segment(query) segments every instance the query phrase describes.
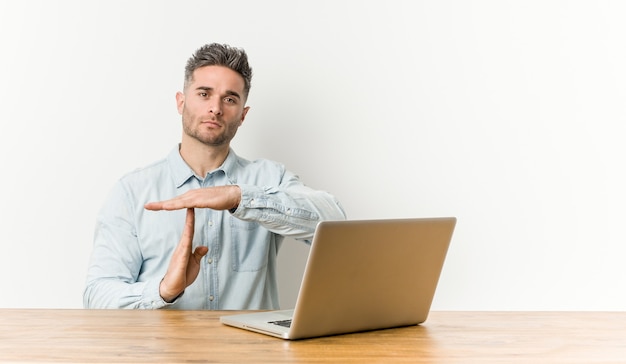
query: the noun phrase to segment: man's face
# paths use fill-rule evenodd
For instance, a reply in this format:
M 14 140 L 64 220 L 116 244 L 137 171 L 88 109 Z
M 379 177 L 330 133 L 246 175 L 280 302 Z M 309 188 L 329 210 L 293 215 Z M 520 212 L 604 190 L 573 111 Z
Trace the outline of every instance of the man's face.
M 249 107 L 245 107 L 244 82 L 243 77 L 231 69 L 221 66 L 205 66 L 195 70 L 193 74 L 193 81 L 184 89 L 184 94 L 179 92 L 176 96 L 178 112 L 182 115 L 183 131 L 188 136 L 210 146 L 221 146 L 228 145 L 235 135 L 239 127 L 243 122 Z

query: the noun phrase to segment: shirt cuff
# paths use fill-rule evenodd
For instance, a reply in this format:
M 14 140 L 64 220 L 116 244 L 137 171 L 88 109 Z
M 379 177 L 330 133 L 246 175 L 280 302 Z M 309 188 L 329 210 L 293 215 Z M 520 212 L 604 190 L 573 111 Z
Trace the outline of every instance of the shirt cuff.
M 144 296 L 145 308 L 150 309 L 158 309 L 166 307 L 175 304 L 184 293 L 184 292 L 179 295 L 170 303 L 166 302 L 160 295 L 159 288 L 161 280 L 160 279 L 156 279 L 147 283 L 144 289 L 143 296 Z

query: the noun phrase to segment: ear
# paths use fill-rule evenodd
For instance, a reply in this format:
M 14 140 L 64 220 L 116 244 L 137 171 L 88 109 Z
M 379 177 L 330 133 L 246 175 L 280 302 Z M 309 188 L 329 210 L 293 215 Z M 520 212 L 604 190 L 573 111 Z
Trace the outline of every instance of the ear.
M 185 99 L 185 95 L 181 92 L 180 91 L 176 93 L 176 103 L 178 112 L 182 115 L 183 113 Z
M 242 125 L 248 112 L 250 108 L 251 107 L 248 106 L 244 107 L 239 125 L 240 126 Z

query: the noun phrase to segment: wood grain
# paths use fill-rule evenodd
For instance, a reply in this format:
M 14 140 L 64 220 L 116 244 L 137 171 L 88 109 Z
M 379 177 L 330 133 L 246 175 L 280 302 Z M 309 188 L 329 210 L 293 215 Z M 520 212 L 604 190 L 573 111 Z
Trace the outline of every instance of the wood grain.
M 371 363 L 405 362 L 416 363 L 626 363 L 626 312 L 432 312 L 424 325 L 296 341 L 286 341 L 221 325 L 219 316 L 233 312 L 218 311 L 62 310 L 22 309 L 0 309 L 0 362 L 129 363 Z

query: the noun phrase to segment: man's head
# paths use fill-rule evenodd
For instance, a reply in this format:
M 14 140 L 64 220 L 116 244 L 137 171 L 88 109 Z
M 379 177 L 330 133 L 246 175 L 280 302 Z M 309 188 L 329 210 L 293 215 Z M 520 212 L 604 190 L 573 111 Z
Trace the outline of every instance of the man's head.
M 225 44 L 212 43 L 200 47 L 188 60 L 185 69 L 185 77 L 184 84 L 185 90 L 193 80 L 194 71 L 199 68 L 213 65 L 226 67 L 238 73 L 244 79 L 244 97 L 247 99 L 251 87 L 252 71 L 249 65 L 246 52 L 242 49 L 229 46 Z
M 229 146 L 230 142 L 243 122 L 249 109 L 246 105 L 247 97 L 249 92 L 252 72 L 248 64 L 246 53 L 243 50 L 224 45 L 214 43 L 200 47 L 188 61 L 185 70 L 185 78 L 184 91 L 176 93 L 177 109 L 182 116 L 183 132 L 183 144 L 187 145 L 199 142 L 207 146 L 225 148 Z

